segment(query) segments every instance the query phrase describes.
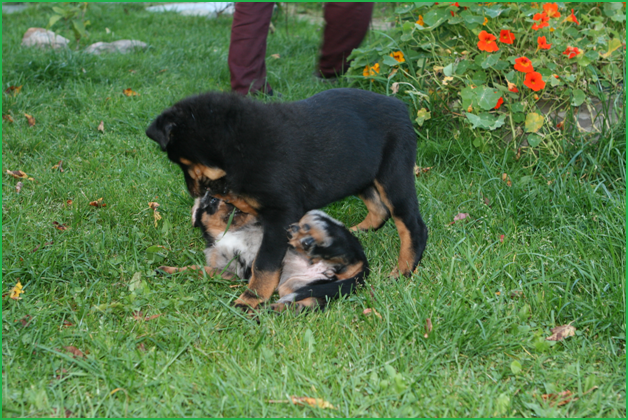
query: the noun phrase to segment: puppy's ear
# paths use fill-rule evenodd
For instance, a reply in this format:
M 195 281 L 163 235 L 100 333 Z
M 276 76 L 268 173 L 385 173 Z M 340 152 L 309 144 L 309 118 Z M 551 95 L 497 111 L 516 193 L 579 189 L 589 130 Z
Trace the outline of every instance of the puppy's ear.
M 170 135 L 172 131 L 177 125 L 175 121 L 175 115 L 172 111 L 168 113 L 163 113 L 154 120 L 146 130 L 146 135 L 151 139 L 158 143 L 164 152 L 170 140 Z

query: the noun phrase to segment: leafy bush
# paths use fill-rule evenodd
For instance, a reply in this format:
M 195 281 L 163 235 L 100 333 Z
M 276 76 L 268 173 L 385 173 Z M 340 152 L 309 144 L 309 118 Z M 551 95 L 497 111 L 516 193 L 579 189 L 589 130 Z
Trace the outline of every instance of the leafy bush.
M 624 100 L 625 56 L 625 3 L 469 3 L 448 2 L 444 3 L 405 3 L 395 10 L 395 27 L 390 33 L 381 33 L 367 46 L 355 50 L 350 57 L 353 61 L 348 74 L 360 87 L 397 95 L 411 104 L 419 127 L 436 112 L 457 119 L 476 133 L 474 145 L 482 148 L 491 137 L 488 133 L 495 131 L 495 138 L 516 139 L 524 145 L 554 147 L 563 130 L 577 130 L 577 122 L 572 113 L 581 106 L 618 103 L 621 114 L 625 116 Z

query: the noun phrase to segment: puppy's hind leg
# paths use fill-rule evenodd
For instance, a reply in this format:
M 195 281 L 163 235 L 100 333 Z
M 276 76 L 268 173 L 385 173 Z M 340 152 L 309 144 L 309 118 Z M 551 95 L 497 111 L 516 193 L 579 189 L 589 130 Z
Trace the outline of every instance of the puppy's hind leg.
M 235 274 L 229 271 L 225 270 L 220 270 L 207 266 L 201 267 L 194 265 L 191 266 L 179 267 L 161 266 L 156 269 L 164 272 L 168 274 L 174 274 L 188 270 L 197 271 L 199 276 L 202 277 L 203 271 L 209 276 L 221 275 L 220 276 L 225 279 L 230 280 L 235 278 Z
M 352 231 L 362 230 L 363 231 L 372 229 L 376 230 L 383 226 L 383 225 L 390 217 L 390 213 L 384 202 L 382 200 L 379 193 L 373 184 L 358 195 L 364 202 L 368 210 L 368 213 L 364 220 L 357 225 L 350 227 Z

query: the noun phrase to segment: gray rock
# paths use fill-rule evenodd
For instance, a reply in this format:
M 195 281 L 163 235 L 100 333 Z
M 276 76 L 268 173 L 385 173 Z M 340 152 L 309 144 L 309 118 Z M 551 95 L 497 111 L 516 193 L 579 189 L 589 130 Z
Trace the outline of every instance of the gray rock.
M 22 41 L 21 46 L 28 47 L 50 48 L 57 49 L 67 47 L 69 43 L 69 40 L 63 37 L 43 28 L 29 28 L 24 35 Z
M 153 12 L 159 12 L 172 11 L 177 12 L 183 15 L 194 16 L 205 16 L 213 18 L 221 14 L 233 14 L 234 8 L 232 2 L 198 2 L 196 3 L 177 3 L 153 6 L 147 8 L 146 10 Z
M 109 43 L 105 42 L 98 42 L 91 45 L 87 47 L 84 51 L 86 53 L 98 55 L 102 53 L 109 52 L 115 52 L 125 54 L 132 51 L 136 49 L 143 49 L 147 47 L 147 44 L 143 42 L 135 40 L 121 40 Z

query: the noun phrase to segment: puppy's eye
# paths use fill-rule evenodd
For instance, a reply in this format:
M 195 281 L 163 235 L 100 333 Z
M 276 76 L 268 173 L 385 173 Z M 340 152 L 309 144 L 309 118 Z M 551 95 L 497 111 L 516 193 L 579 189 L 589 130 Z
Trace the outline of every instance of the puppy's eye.
M 309 231 L 311 229 L 310 225 L 306 223 L 306 224 L 303 225 L 303 230 L 305 231 Z
M 211 203 L 212 205 L 216 203 L 218 200 L 218 198 L 214 197 L 212 197 L 210 201 L 210 205 Z

